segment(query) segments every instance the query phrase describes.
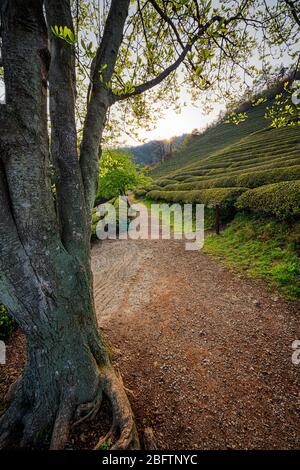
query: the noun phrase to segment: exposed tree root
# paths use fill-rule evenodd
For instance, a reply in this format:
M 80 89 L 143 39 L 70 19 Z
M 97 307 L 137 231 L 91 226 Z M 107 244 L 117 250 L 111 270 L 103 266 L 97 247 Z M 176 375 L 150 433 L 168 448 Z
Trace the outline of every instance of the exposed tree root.
M 95 449 L 100 449 L 105 442 L 112 450 L 133 449 L 139 449 L 140 447 L 138 435 L 129 401 L 127 397 L 121 377 L 117 376 L 114 370 L 111 367 L 104 370 L 104 373 L 102 377 L 103 391 L 110 401 L 113 415 L 113 423 L 111 428 L 107 435 L 101 438 L 95 447 Z
M 110 401 L 113 417 L 113 423 L 109 432 L 99 440 L 94 449 L 98 449 L 102 447 L 104 443 L 112 449 L 139 449 L 140 445 L 131 407 L 121 378 L 117 375 L 112 367 L 110 366 L 101 369 L 100 374 L 100 384 L 98 392 L 93 402 L 78 405 L 75 415 L 82 416 L 72 424 L 76 426 L 88 420 L 95 418 L 102 404 L 103 392 Z M 64 404 L 61 408 L 56 419 L 51 440 L 51 449 L 63 449 L 68 441 L 72 417 L 74 417 L 74 406 Z
M 78 406 L 76 412 L 76 417 L 78 417 L 77 422 L 76 420 L 73 424 L 73 428 L 79 425 L 88 420 L 91 420 L 95 418 L 99 411 L 101 407 L 102 402 L 103 394 L 101 387 L 99 387 L 99 390 L 94 401 L 89 403 L 85 403 Z
M 108 433 L 101 437 L 98 442 L 94 448 L 94 450 L 98 450 L 103 448 L 104 444 L 106 447 L 106 448 L 110 448 L 115 437 L 116 431 L 114 423 L 113 423 Z
M 130 404 L 126 394 L 121 376 L 117 375 L 112 366 L 108 365 L 99 370 L 99 384 L 94 398 L 90 403 L 76 404 L 73 396 L 68 396 L 61 400 L 53 425 L 53 415 L 45 413 L 44 403 L 39 400 L 34 404 L 26 402 L 20 381 L 9 394 L 13 401 L 0 419 L 0 449 L 19 444 L 16 439 L 20 439 L 19 446 L 23 448 L 31 448 L 41 441 L 45 441 L 45 431 L 53 428 L 50 449 L 60 450 L 64 448 L 68 442 L 71 428 L 96 417 L 102 404 L 103 394 L 107 397 L 110 403 L 113 417 L 113 421 L 110 431 L 98 441 L 95 449 L 101 448 L 104 444 L 111 449 L 139 449 L 139 440 Z M 21 431 L 21 436 L 15 432 L 17 428 Z
M 67 442 L 68 442 L 71 425 L 71 421 L 74 413 L 75 408 L 72 402 L 63 402 L 60 407 L 58 414 L 56 418 L 52 434 L 50 448 L 52 450 L 63 450 Z

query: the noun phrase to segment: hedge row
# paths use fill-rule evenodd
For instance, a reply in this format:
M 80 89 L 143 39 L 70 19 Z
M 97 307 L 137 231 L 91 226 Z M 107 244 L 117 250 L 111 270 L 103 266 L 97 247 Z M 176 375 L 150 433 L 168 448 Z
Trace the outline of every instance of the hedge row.
M 300 165 L 290 167 L 278 168 L 272 170 L 268 169 L 241 175 L 237 177 L 237 185 L 240 186 L 241 185 L 245 187 L 254 188 L 267 184 L 280 182 L 283 181 L 289 181 L 296 180 L 300 178 Z
M 179 183 L 165 186 L 164 190 L 169 191 L 177 191 L 198 190 L 212 188 L 244 187 L 253 188 L 271 183 L 271 182 L 290 181 L 300 179 L 300 165 L 294 165 L 296 166 L 262 170 L 219 178 L 211 178 L 206 180 L 184 183 Z
M 296 165 L 300 165 L 300 159 L 299 154 L 294 154 L 290 153 L 283 156 L 282 155 L 270 160 L 270 155 L 260 159 L 254 158 L 242 160 L 241 158 L 238 162 L 233 163 L 228 161 L 227 171 L 237 172 L 248 171 L 252 171 L 269 168 L 273 169 L 281 167 L 287 167 Z M 211 170 L 210 175 L 216 174 L 222 174 L 223 170 L 215 169 L 216 170 Z
M 230 187 L 235 186 L 235 179 L 225 178 L 217 178 L 203 181 L 199 181 L 183 183 L 172 184 L 165 186 L 164 191 L 187 191 L 207 189 L 214 188 L 219 188 Z
M 278 169 L 279 168 L 288 168 L 292 166 L 300 166 L 300 158 L 298 154 L 297 156 L 291 155 L 285 155 L 272 160 L 271 161 L 269 157 L 262 160 L 253 159 L 249 159 L 244 161 L 240 160 L 237 165 L 234 163 L 228 162 L 226 169 L 226 176 L 230 176 L 242 174 L 250 172 Z M 224 175 L 224 169 L 217 168 L 210 171 L 203 177 L 193 177 L 194 182 L 197 178 L 200 181 L 207 178 L 215 178 Z
M 230 176 L 235 173 L 244 173 L 247 171 L 260 171 L 263 169 L 293 166 L 299 165 L 299 151 L 295 150 L 285 154 L 279 153 L 278 156 L 265 154 L 260 158 L 253 156 L 240 157 L 238 161 L 230 160 L 223 162 L 221 166 L 217 162 L 211 165 L 200 166 L 197 170 L 186 170 L 179 175 L 174 175 L 174 179 L 167 184 L 176 183 L 174 180 L 187 182 L 199 180 L 200 181 L 209 178 L 215 178 L 221 176 L 226 170 L 226 174 Z M 157 184 L 160 184 L 159 180 Z
M 238 198 L 247 188 L 214 188 L 200 191 L 199 190 L 189 191 L 159 191 L 157 190 L 148 192 L 146 197 L 158 201 L 165 201 L 173 203 L 196 203 L 203 204 L 208 207 L 212 207 L 217 202 L 219 203 L 224 217 L 229 217 L 235 213 L 235 203 Z
M 134 190 L 134 192 L 135 196 L 140 197 L 142 197 L 146 195 L 147 191 L 148 190 L 142 189 L 138 189 Z
M 294 181 L 275 183 L 263 186 L 244 192 L 238 199 L 235 206 L 239 209 L 248 210 L 259 213 L 262 213 L 274 216 L 281 219 L 289 219 L 300 215 L 300 180 Z
M 163 178 L 156 180 L 156 183 L 160 186 L 165 186 L 165 185 L 173 183 L 175 181 L 172 179 L 166 179 Z
M 142 189 L 146 189 L 146 191 L 154 190 L 158 190 L 160 189 L 160 185 L 156 184 L 152 184 L 151 186 L 148 186 L 144 188 L 139 188 L 138 190 Z
M 220 170 L 221 169 L 212 170 L 208 172 L 201 176 L 195 176 L 187 175 L 183 178 L 177 177 L 167 185 L 164 186 L 167 187 L 171 184 L 178 184 L 179 182 L 186 183 L 206 182 L 209 180 L 220 179 L 243 175 L 256 172 L 257 173 L 279 169 L 288 169 L 291 167 L 295 168 L 299 167 L 300 161 L 299 157 L 297 158 L 288 158 L 287 160 L 283 158 L 277 159 L 272 162 L 266 160 L 265 162 L 253 164 L 253 162 L 246 165 L 241 165 L 238 167 L 234 167 L 229 164 L 225 172 Z M 157 189 L 156 187 L 151 189 Z

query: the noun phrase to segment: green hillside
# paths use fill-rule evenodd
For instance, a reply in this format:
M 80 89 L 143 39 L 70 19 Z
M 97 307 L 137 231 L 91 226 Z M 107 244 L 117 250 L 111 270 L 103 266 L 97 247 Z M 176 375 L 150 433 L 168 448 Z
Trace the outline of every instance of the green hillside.
M 154 187 L 146 195 L 151 198 L 177 202 L 193 201 L 203 203 L 208 207 L 217 201 L 228 206 L 229 199 L 233 210 L 239 207 L 236 199 L 243 197 L 238 193 L 245 192 L 249 195 L 249 190 L 270 184 L 300 180 L 300 126 L 279 129 L 268 127 L 268 123 L 264 117 L 267 107 L 272 105 L 271 97 L 266 102 L 247 111 L 248 118 L 238 125 L 222 122 L 209 129 L 203 134 L 199 136 L 194 136 L 176 152 L 174 156 L 152 171 L 152 176 L 155 181 Z M 280 191 L 288 191 L 285 185 Z
M 264 118 L 266 104 L 249 110 L 247 120 L 237 126 L 221 123 L 210 129 L 201 136 L 195 137 L 169 160 L 151 172 L 156 184 L 145 195 L 147 199 L 174 203 L 201 203 L 205 205 L 205 228 L 213 227 L 215 223 L 215 203 L 220 205 L 222 222 L 232 221 L 220 235 L 209 235 L 205 242 L 205 251 L 219 257 L 227 266 L 243 270 L 248 275 L 262 278 L 289 298 L 294 299 L 300 297 L 300 235 L 299 230 L 300 208 L 300 126 L 278 129 L 267 127 L 267 122 Z
M 275 129 L 267 128 L 251 133 L 245 137 L 244 136 L 230 145 L 226 145 L 207 156 L 200 157 L 193 163 L 176 170 L 156 180 L 155 190 L 148 193 L 149 198 L 187 202 L 187 193 L 201 192 L 202 196 L 197 202 L 202 202 L 209 205 L 209 201 L 213 202 L 219 200 L 219 196 L 212 191 L 219 192 L 221 188 L 234 188 L 253 189 L 265 185 L 287 181 L 300 180 L 300 134 L 299 127 L 289 127 L 281 129 Z M 210 200 L 203 196 L 210 193 Z
M 210 128 L 202 135 L 193 137 L 189 143 L 178 150 L 173 157 L 167 160 L 160 166 L 151 171 L 151 175 L 156 178 L 167 175 L 192 163 L 197 162 L 228 145 L 231 145 L 237 142 L 242 138 L 250 134 L 266 127 L 267 123 L 264 117 L 266 107 L 269 103 L 265 103 L 257 107 L 253 108 L 248 111 L 248 119 L 244 122 L 237 126 L 233 124 L 226 124 L 223 122 L 215 126 Z
M 251 187 L 269 182 L 274 182 L 282 173 L 282 169 L 292 167 L 294 176 L 299 169 L 296 165 L 300 165 L 300 132 L 298 127 L 276 129 L 266 128 L 241 137 L 233 143 L 225 145 L 205 157 L 200 157 L 193 163 L 182 167 L 168 174 L 162 179 L 157 179 L 156 183 L 166 189 L 193 189 L 199 189 L 199 187 L 217 187 L 241 185 Z M 255 174 L 257 181 L 250 181 L 250 174 Z M 175 188 L 170 186 L 172 182 L 178 186 Z M 259 174 L 264 179 L 259 181 Z M 165 179 L 169 180 L 166 186 Z M 188 182 L 191 187 L 186 187 Z M 287 174 L 285 179 L 289 179 Z

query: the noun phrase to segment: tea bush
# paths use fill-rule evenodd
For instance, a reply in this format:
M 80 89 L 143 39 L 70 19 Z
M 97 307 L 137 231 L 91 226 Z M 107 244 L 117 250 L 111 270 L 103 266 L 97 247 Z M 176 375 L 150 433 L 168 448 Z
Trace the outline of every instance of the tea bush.
M 236 205 L 237 209 L 249 210 L 254 212 L 263 213 L 274 216 L 280 219 L 289 219 L 300 215 L 300 180 L 295 181 L 281 182 L 263 186 L 247 191 L 238 198 Z
M 178 191 L 151 191 L 147 193 L 147 198 L 154 200 L 160 200 L 175 203 L 196 203 L 203 204 L 208 207 L 212 207 L 217 201 L 220 205 L 223 216 L 227 218 L 235 214 L 235 203 L 238 198 L 248 188 L 211 188 L 206 190 Z

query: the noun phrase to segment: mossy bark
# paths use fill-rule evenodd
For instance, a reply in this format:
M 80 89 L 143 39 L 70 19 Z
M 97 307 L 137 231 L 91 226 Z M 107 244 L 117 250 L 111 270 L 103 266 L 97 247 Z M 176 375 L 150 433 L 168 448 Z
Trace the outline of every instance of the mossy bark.
M 23 447 L 31 447 L 43 440 L 48 432 L 51 436 L 51 448 L 63 448 L 68 440 L 70 427 L 74 421 L 86 419 L 97 414 L 104 393 L 111 403 L 113 422 L 109 440 L 113 448 L 137 448 L 139 443 L 132 412 L 121 379 L 115 373 L 96 321 L 90 265 L 90 219 L 95 173 L 91 174 L 92 183 L 86 182 L 89 188 L 85 187 L 78 155 L 74 108 L 75 102 L 75 73 L 74 48 L 51 37 L 51 54 L 47 46 L 51 24 L 63 24 L 73 28 L 69 0 L 13 0 L 4 0 L 0 3 L 2 48 L 6 93 L 6 105 L 0 105 L 0 249 L 0 297 L 27 336 L 28 353 L 27 362 L 22 376 L 12 388 L 8 398 L 10 404 L 0 419 L 0 448 L 19 444 Z M 103 106 L 107 108 L 107 89 L 97 90 L 97 102 L 104 105 L 92 113 L 95 120 L 90 158 L 94 162 L 98 157 L 98 148 L 104 123 Z M 122 8 L 123 16 L 118 18 L 119 31 L 123 28 L 129 1 L 112 1 L 115 16 Z M 47 114 L 47 97 L 48 79 L 50 84 L 51 148 L 49 144 Z M 56 173 L 56 201 L 51 190 L 51 164 Z M 103 54 L 109 45 L 103 45 Z M 44 5 L 46 9 L 47 24 L 44 13 Z

